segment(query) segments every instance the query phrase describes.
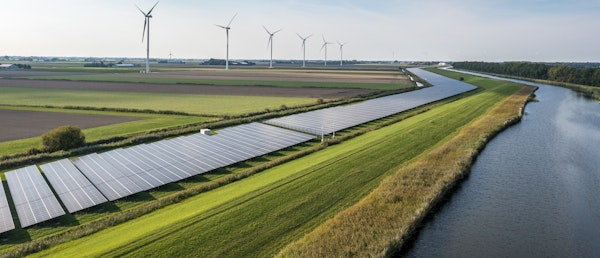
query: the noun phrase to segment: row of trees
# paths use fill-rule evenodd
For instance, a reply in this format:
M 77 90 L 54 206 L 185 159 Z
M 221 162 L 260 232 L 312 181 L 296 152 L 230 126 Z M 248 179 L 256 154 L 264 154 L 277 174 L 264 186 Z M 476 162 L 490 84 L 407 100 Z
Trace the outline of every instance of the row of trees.
M 534 79 L 549 80 L 559 82 L 569 83 L 593 86 L 600 86 L 600 68 L 577 68 L 565 65 L 552 65 L 539 63 L 521 62 L 489 63 L 483 62 L 457 62 L 452 65 L 456 68 L 482 72 L 529 78 Z

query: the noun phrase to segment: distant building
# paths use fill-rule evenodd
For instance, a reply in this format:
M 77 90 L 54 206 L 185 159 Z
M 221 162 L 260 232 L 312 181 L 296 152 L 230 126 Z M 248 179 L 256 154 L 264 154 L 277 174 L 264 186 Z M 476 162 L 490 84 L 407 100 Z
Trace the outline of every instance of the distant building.
M 10 70 L 19 69 L 17 68 L 19 67 L 14 64 L 0 64 L 0 70 Z
M 138 64 L 114 64 L 114 67 L 121 68 L 139 67 L 141 66 Z

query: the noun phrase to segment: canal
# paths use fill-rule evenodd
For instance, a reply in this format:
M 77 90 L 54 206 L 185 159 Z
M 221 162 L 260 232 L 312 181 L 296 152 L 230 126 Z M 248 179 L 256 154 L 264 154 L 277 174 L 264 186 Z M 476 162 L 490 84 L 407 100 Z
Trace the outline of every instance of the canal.
M 600 106 L 597 102 L 569 89 L 534 83 L 522 82 L 540 87 L 535 96 L 538 102 L 528 103 L 522 122 L 507 129 L 490 142 L 481 153 L 473 165 L 470 175 L 450 198 L 425 224 L 404 255 L 410 257 L 600 257 Z

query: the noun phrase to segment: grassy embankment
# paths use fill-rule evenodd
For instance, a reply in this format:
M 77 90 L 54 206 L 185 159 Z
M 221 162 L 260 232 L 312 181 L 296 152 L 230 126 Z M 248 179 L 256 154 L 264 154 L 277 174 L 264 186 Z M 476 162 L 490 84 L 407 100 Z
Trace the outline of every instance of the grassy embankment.
M 341 257 L 356 256 L 360 257 L 383 256 L 390 256 L 400 251 L 426 215 L 431 211 L 454 186 L 462 178 L 468 173 L 471 163 L 478 153 L 494 135 L 508 125 L 518 121 L 521 115 L 521 108 L 534 91 L 534 87 L 524 87 L 496 106 L 487 114 L 459 131 L 453 138 L 420 157 L 414 162 L 401 168 L 390 177 L 385 179 L 381 185 L 364 199 L 339 214 L 299 240 L 287 246 L 278 256 L 285 257 Z M 442 74 L 456 78 L 464 76 L 466 81 L 477 85 L 488 84 L 491 80 L 444 71 L 436 71 Z M 494 82 L 500 87 L 519 88 L 513 84 Z
M 175 256 L 269 256 L 277 253 L 282 247 L 309 232 L 341 211 L 351 206 L 375 189 L 386 176 L 393 175 L 405 164 L 431 148 L 454 137 L 463 126 L 479 118 L 498 103 L 521 88 L 509 83 L 491 82 L 483 84 L 484 90 L 477 94 L 437 108 L 384 128 L 366 134 L 310 155 L 262 172 L 254 176 L 193 197 L 138 218 L 86 237 L 60 245 L 39 254 L 63 256 L 74 255 L 90 255 L 113 256 L 127 255 L 140 256 L 154 255 Z
M 575 91 L 583 93 L 588 96 L 595 99 L 600 101 L 600 87 L 594 86 L 583 85 L 570 83 L 558 82 L 549 80 L 545 80 L 528 78 L 524 77 L 512 76 L 501 74 L 487 73 L 476 71 L 471 71 L 477 73 L 482 73 L 491 75 L 499 77 L 510 78 L 519 80 L 545 84 L 562 87 L 574 90 Z M 464 71 L 470 71 L 469 69 Z

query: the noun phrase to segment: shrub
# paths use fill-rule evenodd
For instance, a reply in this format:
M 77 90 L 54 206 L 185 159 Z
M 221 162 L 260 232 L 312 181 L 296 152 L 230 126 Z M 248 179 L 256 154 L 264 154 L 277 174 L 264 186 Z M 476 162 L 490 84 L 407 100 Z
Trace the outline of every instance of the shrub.
M 75 126 L 63 126 L 52 130 L 48 132 L 42 136 L 42 144 L 44 149 L 50 152 L 61 150 L 67 150 L 75 148 L 85 146 L 85 137 L 80 128 Z

